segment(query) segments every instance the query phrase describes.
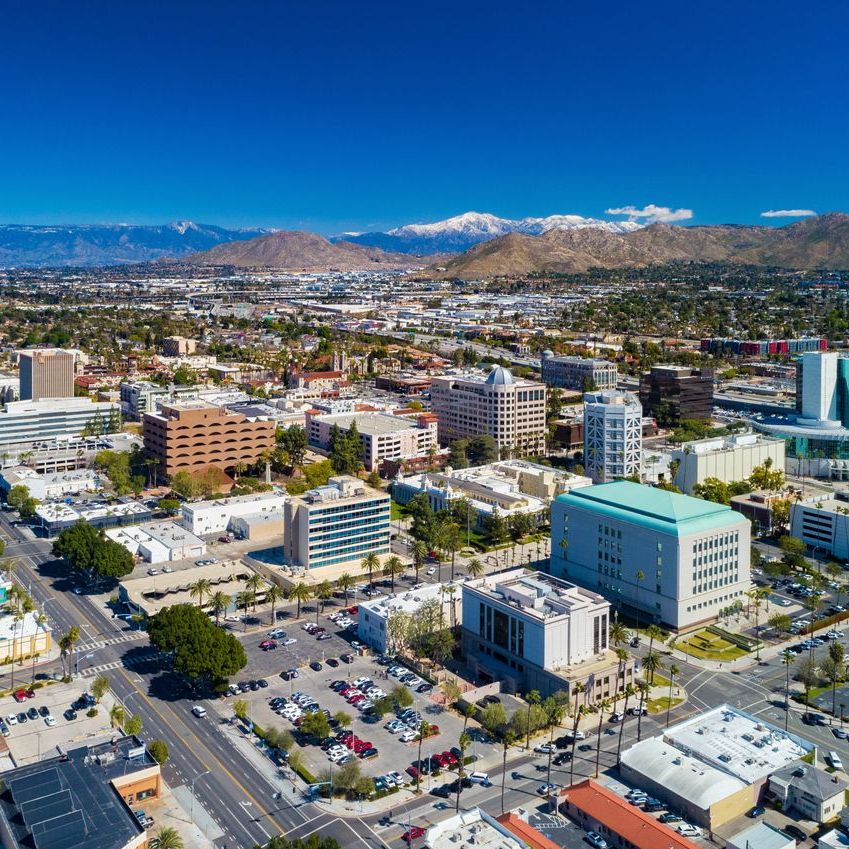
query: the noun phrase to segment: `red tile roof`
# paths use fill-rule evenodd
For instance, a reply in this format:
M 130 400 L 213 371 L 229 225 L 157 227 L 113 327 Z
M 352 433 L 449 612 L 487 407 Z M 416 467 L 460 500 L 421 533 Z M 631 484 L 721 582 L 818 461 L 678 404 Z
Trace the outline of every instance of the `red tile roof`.
M 640 849 L 696 849 L 696 844 L 679 834 L 650 815 L 631 805 L 623 798 L 592 779 L 588 779 L 563 790 L 561 797 L 562 803 L 568 802 L 594 820 Z M 561 811 L 569 817 L 570 810 L 564 807 Z
M 497 821 L 503 825 L 519 839 L 534 849 L 560 849 L 559 845 L 543 835 L 528 823 L 513 813 L 508 813 L 497 817 Z

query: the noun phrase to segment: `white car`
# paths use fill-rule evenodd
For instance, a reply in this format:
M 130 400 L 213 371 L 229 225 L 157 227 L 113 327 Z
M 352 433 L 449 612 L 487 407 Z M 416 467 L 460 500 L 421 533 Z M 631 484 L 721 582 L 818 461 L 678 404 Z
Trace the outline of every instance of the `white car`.
M 429 576 L 432 576 L 436 574 L 436 569 L 435 567 L 431 567 L 426 570 L 426 574 Z
M 173 568 L 168 565 L 164 565 L 166 566 L 163 566 L 162 571 L 164 573 L 171 573 L 174 571 Z
M 405 725 L 398 720 L 391 720 L 384 726 L 388 731 L 393 734 L 397 734 L 403 731 L 407 730 Z
M 295 644 L 298 640 L 295 638 L 287 638 L 287 639 L 283 641 L 282 645 L 287 646 Z
M 17 716 L 14 714 L 9 714 L 6 718 L 6 723 L 10 726 L 17 725 L 18 723 Z
M 677 831 L 684 836 L 693 837 L 701 837 L 702 833 L 701 829 L 689 823 L 684 822 L 677 825 Z
M 155 568 L 151 568 L 147 570 L 147 574 L 150 576 L 155 576 L 160 574 L 160 570 Z
M 783 607 L 787 607 L 791 606 L 791 601 L 787 599 L 783 598 L 780 598 L 776 600 L 776 604 Z
M 45 723 L 48 727 L 52 727 L 56 725 L 56 719 L 52 715 L 48 714 L 45 718 Z
M 195 717 L 200 718 L 206 718 L 207 712 L 205 708 L 201 706 L 196 705 L 192 707 L 191 711 Z
M 534 752 L 538 753 L 545 754 L 553 753 L 556 749 L 553 743 L 544 743 L 538 745 L 534 747 Z
M 241 621 L 241 615 L 234 613 L 225 616 L 225 621 L 230 622 L 237 622 Z
M 411 742 L 419 738 L 419 734 L 411 730 L 408 730 L 400 735 L 399 740 L 404 743 Z

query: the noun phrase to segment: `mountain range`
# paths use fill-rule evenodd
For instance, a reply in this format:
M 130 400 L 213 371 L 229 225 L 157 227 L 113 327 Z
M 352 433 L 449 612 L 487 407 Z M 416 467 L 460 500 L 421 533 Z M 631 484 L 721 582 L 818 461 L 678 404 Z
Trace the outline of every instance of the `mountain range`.
M 781 227 L 729 225 L 709 226 L 679 226 L 657 223 L 625 233 L 614 233 L 596 228 L 548 231 L 537 237 L 511 233 L 477 245 L 430 272 L 433 276 L 471 279 L 501 276 L 521 276 L 533 273 L 573 273 L 595 268 L 635 267 L 677 261 L 736 263 L 799 269 L 849 269 L 849 214 L 830 213 Z
M 488 213 L 468 212 L 439 222 L 420 224 L 409 224 L 383 232 L 349 233 L 331 238 L 331 241 L 343 240 L 357 244 L 378 247 L 384 250 L 421 255 L 462 252 L 478 244 L 512 233 L 536 236 L 553 230 L 564 231 L 592 229 L 621 234 L 635 231 L 644 226 L 634 221 L 608 221 L 576 215 L 554 215 L 546 217 L 527 217 L 519 220 L 501 218 Z
M 186 221 L 179 221 L 163 225 L 96 224 L 92 225 L 26 225 L 0 224 L 0 267 L 87 267 L 130 264 L 183 256 L 208 249 L 218 244 L 269 234 L 271 229 L 229 229 Z

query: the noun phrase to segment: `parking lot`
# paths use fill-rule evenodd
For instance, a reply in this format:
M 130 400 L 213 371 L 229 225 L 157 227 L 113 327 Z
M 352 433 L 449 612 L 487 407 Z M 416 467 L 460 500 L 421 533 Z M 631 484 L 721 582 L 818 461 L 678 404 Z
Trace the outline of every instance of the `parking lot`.
M 248 701 L 250 719 L 264 728 L 297 730 L 295 720 L 303 716 L 303 707 L 312 703 L 332 719 L 338 712 L 344 712 L 352 721 L 346 728 L 339 726 L 332 728 L 333 735 L 347 730 L 357 738 L 350 743 L 359 750 L 377 749 L 376 756 L 364 759 L 347 751 L 348 755 L 359 760 L 363 774 L 376 778 L 391 772 L 399 773 L 407 784 L 413 777 L 405 771 L 418 758 L 418 743 L 412 731 L 422 720 L 438 729 L 422 743 L 422 758 L 441 755 L 457 745 L 463 729 L 463 719 L 437 704 L 428 692 L 416 692 L 427 684 L 418 678 L 409 686 L 399 683 L 399 676 L 410 670 L 396 670 L 396 675 L 389 674 L 390 667 L 375 658 L 354 653 L 349 643 L 334 635 L 334 645 L 347 649 L 331 659 L 339 665 L 328 665 L 326 660 L 312 662 L 321 668 L 297 667 L 297 677 L 280 677 L 293 667 L 293 660 L 278 649 L 260 653 L 259 665 L 252 665 L 249 670 L 268 685 L 229 696 L 221 707 L 229 717 L 235 699 Z M 382 693 L 389 695 L 395 687 L 402 687 L 409 693 L 411 702 L 409 710 L 417 712 L 417 717 L 406 717 L 406 724 L 389 712 L 380 719 L 363 710 Z M 323 750 L 320 745 L 301 740 L 297 746 L 310 772 L 317 775 L 330 768 L 332 751 L 329 745 Z M 473 746 L 467 753 L 482 757 L 495 751 L 491 743 L 480 743 L 481 734 L 475 732 Z M 256 669 L 268 669 L 271 655 L 277 658 L 273 673 L 260 676 Z M 359 681 L 359 695 L 353 691 L 342 693 L 343 685 L 351 685 Z M 301 631 L 293 648 L 312 638 Z M 423 788 L 427 789 L 433 781 L 432 775 L 423 775 Z M 369 694 L 365 692 L 370 686 L 379 692 Z M 350 659 L 347 663 L 338 658 L 343 654 Z M 477 731 L 475 724 L 470 722 L 469 731 Z M 387 727 L 394 719 L 397 723 L 392 730 Z M 298 629 L 284 629 L 295 636 Z M 341 758 L 334 757 L 335 765 L 339 767 Z M 334 740 L 335 745 L 345 746 L 344 742 Z

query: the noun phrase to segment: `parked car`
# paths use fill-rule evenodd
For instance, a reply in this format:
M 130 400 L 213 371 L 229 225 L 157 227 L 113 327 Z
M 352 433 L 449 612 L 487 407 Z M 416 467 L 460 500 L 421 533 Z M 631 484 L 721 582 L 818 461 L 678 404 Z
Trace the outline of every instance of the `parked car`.
M 786 834 L 799 841 L 803 841 L 807 840 L 808 835 L 799 827 L 791 823 L 792 824 L 785 825 L 782 829 Z
M 586 834 L 586 839 L 594 849 L 608 849 L 609 845 L 605 839 L 595 831 L 588 831 Z
M 534 752 L 538 753 L 545 754 L 553 753 L 556 748 L 554 744 L 549 742 L 545 742 L 534 747 Z
M 765 808 L 761 806 L 755 806 L 748 812 L 747 816 L 750 818 L 756 818 L 764 815 L 765 811 Z
M 423 836 L 426 830 L 418 826 L 411 826 L 408 830 L 403 833 L 401 839 L 409 844 L 413 841 Z
M 557 786 L 553 784 L 549 783 L 543 783 L 537 788 L 537 792 L 539 795 L 546 796 L 550 794 L 556 790 Z
M 661 815 L 658 819 L 661 822 L 665 824 L 669 824 L 683 821 L 681 816 L 673 813 L 669 812 Z

